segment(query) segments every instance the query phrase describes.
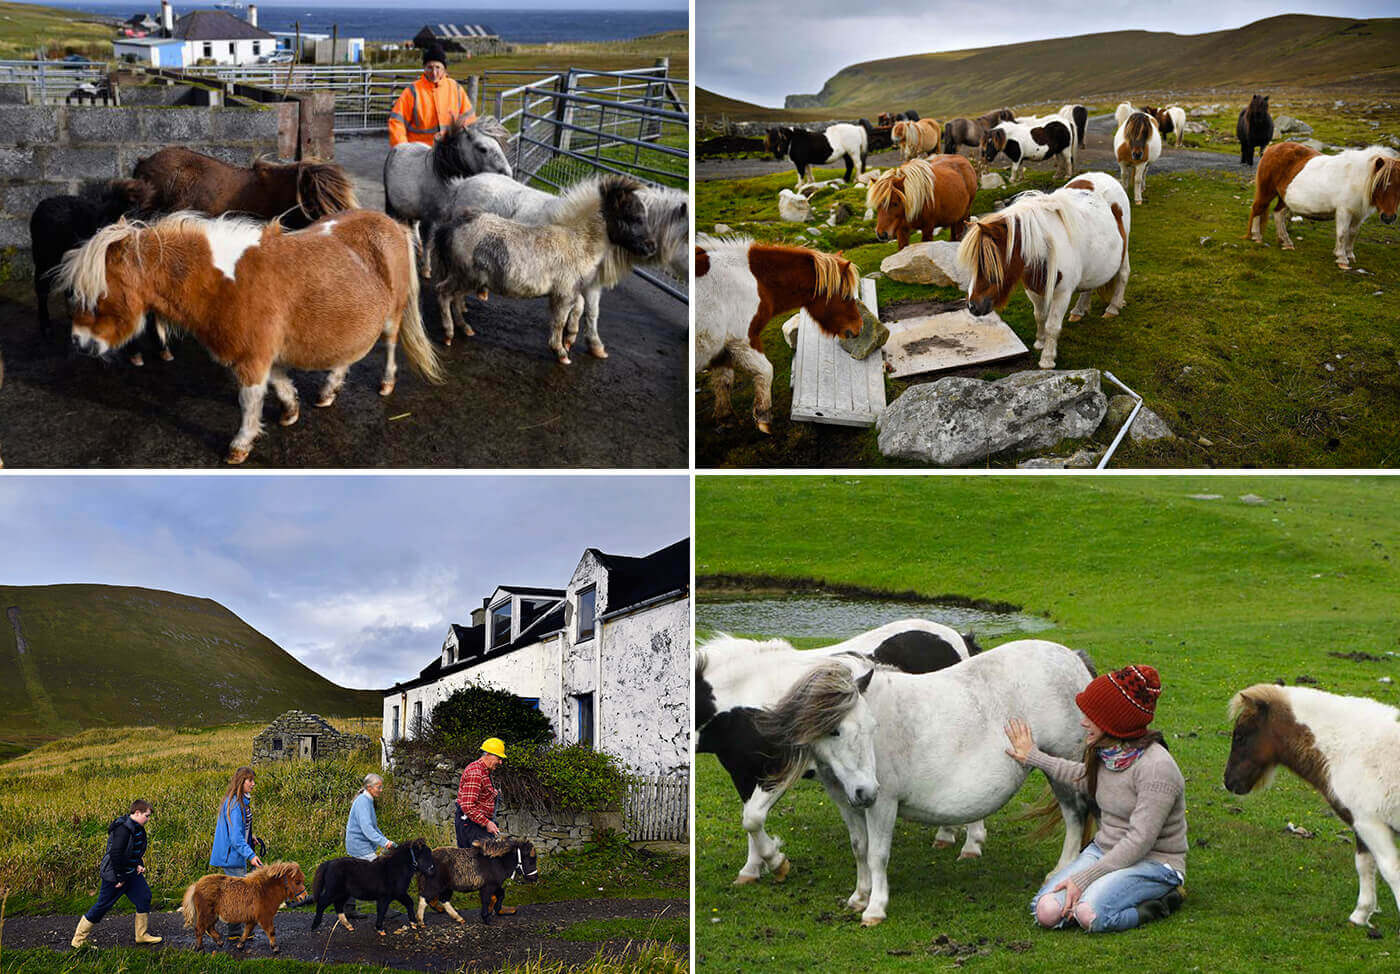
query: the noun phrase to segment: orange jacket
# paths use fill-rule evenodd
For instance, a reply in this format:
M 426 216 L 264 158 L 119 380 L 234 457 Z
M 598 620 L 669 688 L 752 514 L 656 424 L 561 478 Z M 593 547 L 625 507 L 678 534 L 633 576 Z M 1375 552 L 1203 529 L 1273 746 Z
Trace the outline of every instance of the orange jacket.
M 475 121 L 476 115 L 465 92 L 456 81 L 448 77 L 435 84 L 420 76 L 400 94 L 389 115 L 388 127 L 391 147 L 408 141 L 432 144 L 454 119 L 462 117 L 468 122 Z

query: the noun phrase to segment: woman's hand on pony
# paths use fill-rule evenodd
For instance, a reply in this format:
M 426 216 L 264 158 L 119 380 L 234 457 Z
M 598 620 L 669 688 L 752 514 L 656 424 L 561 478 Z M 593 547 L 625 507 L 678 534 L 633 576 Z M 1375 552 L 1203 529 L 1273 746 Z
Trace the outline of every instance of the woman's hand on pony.
M 1011 718 L 1004 727 L 1004 731 L 1012 746 L 1006 749 L 1006 753 L 1019 763 L 1025 765 L 1031 752 L 1035 746 L 1029 726 L 1022 720 L 1018 718 Z

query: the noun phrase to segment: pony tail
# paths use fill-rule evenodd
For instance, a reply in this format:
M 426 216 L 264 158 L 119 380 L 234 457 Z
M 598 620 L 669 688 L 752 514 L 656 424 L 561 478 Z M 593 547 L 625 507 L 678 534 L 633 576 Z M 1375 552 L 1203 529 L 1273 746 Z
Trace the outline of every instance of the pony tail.
M 420 311 L 420 287 L 413 230 L 402 228 L 407 250 L 409 292 L 401 320 L 399 340 L 409 361 L 426 380 L 434 384 L 445 383 L 445 375 L 436 352 L 426 334 Z
M 185 891 L 180 908 L 180 911 L 184 919 L 183 927 L 187 929 L 194 926 L 196 910 L 194 904 L 194 897 L 197 883 L 191 883 Z

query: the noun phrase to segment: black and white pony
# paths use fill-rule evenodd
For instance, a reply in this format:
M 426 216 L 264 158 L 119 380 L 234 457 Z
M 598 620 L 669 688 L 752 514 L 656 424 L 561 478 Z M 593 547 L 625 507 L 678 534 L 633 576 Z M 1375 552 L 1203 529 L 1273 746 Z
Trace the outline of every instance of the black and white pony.
M 1062 106 L 1058 114 L 1063 117 L 1072 121 L 1077 133 L 1077 149 L 1085 148 L 1085 138 L 1088 116 L 1087 108 L 1082 105 L 1067 104 Z
M 613 243 L 613 259 L 604 262 L 602 275 L 585 288 L 582 332 L 591 353 L 598 358 L 608 357 L 597 328 L 601 292 L 613 287 L 636 266 L 652 266 L 664 268 L 681 280 L 687 279 L 690 265 L 688 195 L 682 190 L 645 185 L 636 192 L 645 207 L 648 230 L 657 250 L 650 258 L 643 258 L 628 248 Z M 443 212 L 442 223 L 454 225 L 461 214 L 474 211 L 492 213 L 519 223 L 541 226 L 556 223 L 567 199 L 520 183 L 506 176 L 492 173 L 473 176 L 454 183 Z
M 420 245 L 430 236 L 430 228 L 421 225 L 435 223 L 437 214 L 449 200 L 452 184 L 455 180 L 481 173 L 496 173 L 511 177 L 512 171 L 507 155 L 510 134 L 494 116 L 482 116 L 470 124 L 454 121 L 443 136 L 431 145 L 410 141 L 391 148 L 385 160 L 383 175 L 386 214 L 413 228 Z M 431 276 L 428 252 L 423 251 L 424 276 Z
M 1052 158 L 1055 163 L 1056 178 L 1066 178 L 1073 174 L 1076 139 L 1074 123 L 1056 115 L 1045 119 L 1033 119 L 1011 122 L 1003 121 L 991 128 L 984 137 L 982 147 L 983 160 L 990 164 L 1001 154 L 1011 161 L 1010 182 L 1016 182 L 1025 161 L 1036 161 Z
M 766 140 L 768 148 L 776 159 L 788 158 L 794 165 L 798 174 L 797 185 L 813 181 L 812 172 L 813 165 L 829 165 L 843 159 L 845 163 L 845 181 L 853 182 L 853 175 L 864 172 L 873 128 L 867 120 L 860 119 L 859 124 L 835 123 L 819 133 L 795 127 L 769 128 Z
M 798 651 L 782 639 L 758 641 L 719 634 L 698 648 L 695 667 L 697 752 L 714 754 L 731 777 L 743 804 L 742 823 L 747 835 L 748 857 L 734 884 L 756 883 L 766 868 L 779 883 L 786 879 L 791 867 L 778 838 L 765 832 L 767 814 L 808 767 L 808 760 L 799 760 L 798 752 L 815 745 L 775 739 L 768 716 L 789 694 L 797 680 L 819 666 L 845 668 L 848 680 L 878 663 L 912 673 L 932 672 L 963 661 L 978 650 L 974 639 L 941 624 L 917 618 L 890 623 L 837 644 L 816 650 Z M 981 821 L 969 823 L 962 858 L 978 857 L 987 833 Z M 953 844 L 957 834 L 945 827 L 935 837 L 938 848 Z M 840 702 L 853 707 L 856 701 L 842 696 Z M 832 686 L 847 685 L 833 678 Z

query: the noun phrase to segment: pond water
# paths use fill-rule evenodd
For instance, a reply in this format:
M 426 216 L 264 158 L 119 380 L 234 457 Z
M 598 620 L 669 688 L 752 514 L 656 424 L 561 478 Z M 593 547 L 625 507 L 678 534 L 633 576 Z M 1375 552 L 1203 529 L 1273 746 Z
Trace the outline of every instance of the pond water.
M 815 594 L 789 596 L 701 599 L 696 603 L 696 623 L 699 630 L 794 638 L 823 638 L 836 643 L 887 623 L 908 618 L 921 618 L 942 623 L 964 633 L 973 631 L 984 646 L 991 637 L 1004 642 L 1004 637 L 1023 636 L 1053 628 L 1051 620 L 1021 612 L 997 612 L 930 602 L 891 601 Z

